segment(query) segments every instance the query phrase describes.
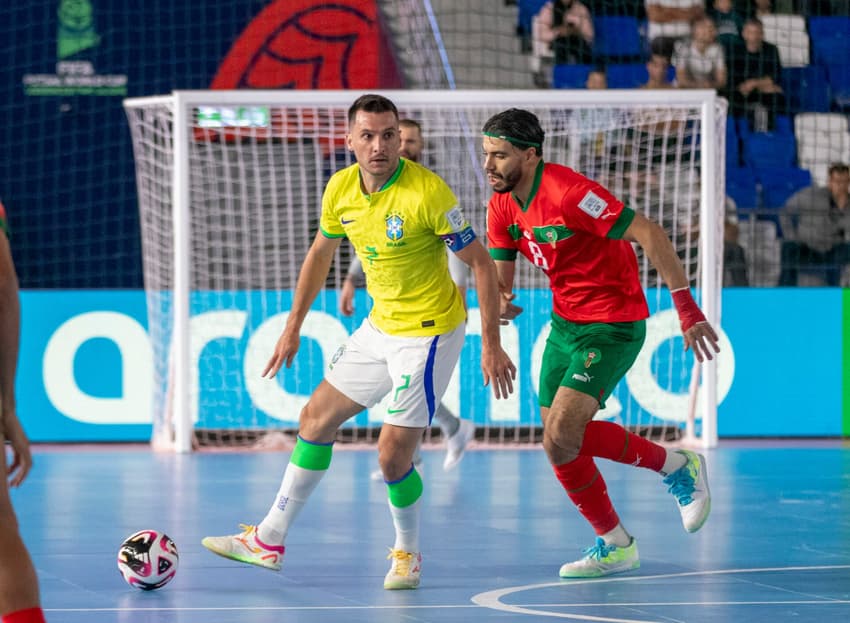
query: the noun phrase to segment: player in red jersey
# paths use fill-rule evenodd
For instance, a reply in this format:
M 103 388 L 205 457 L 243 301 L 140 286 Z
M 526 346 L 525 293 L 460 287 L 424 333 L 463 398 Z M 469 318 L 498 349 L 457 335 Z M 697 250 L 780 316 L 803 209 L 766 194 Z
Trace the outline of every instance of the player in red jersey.
M 625 530 L 608 496 L 606 485 L 594 462 L 595 456 L 658 471 L 677 501 L 686 531 L 695 532 L 705 523 L 711 507 L 704 456 L 685 450 L 668 450 L 611 422 L 592 420 L 634 361 L 643 343 L 648 308 L 638 276 L 637 260 L 630 242 L 638 242 L 669 288 L 680 319 L 686 348 L 692 348 L 698 360 L 711 359 L 718 350 L 718 337 L 691 296 L 685 271 L 668 236 L 659 225 L 627 207 L 597 183 L 564 166 L 541 160 L 544 133 L 535 114 L 512 108 L 490 118 L 483 127 L 484 167 L 494 193 L 488 205 L 488 241 L 503 286 L 502 317 L 509 321 L 523 311 L 511 301 L 516 255 L 520 253 L 548 275 L 553 296 L 552 327 L 543 356 L 539 392 L 544 447 L 557 477 L 573 502 L 598 534 L 595 543 L 580 560 L 562 565 L 559 576 L 567 578 L 599 577 L 640 567 L 636 540 Z
M 0 202 L 0 448 L 2 452 L 2 483 L 0 487 L 0 618 L 3 623 L 45 623 L 41 608 L 36 573 L 28 552 L 21 538 L 8 487 L 16 487 L 24 480 L 32 465 L 29 443 L 17 416 L 14 389 L 19 343 L 20 312 L 17 277 L 8 240 L 8 229 L 4 207 Z M 10 445 L 12 462 L 7 466 L 6 443 Z

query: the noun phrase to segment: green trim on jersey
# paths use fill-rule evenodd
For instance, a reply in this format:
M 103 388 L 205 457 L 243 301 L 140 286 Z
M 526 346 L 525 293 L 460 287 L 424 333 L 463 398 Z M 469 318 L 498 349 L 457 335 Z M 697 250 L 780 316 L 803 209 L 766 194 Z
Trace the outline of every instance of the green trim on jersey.
M 549 225 L 545 226 L 534 226 L 533 230 L 535 241 L 544 244 L 551 244 L 553 245 L 574 235 L 574 231 L 562 225 Z
M 525 205 L 522 202 L 512 191 L 511 195 L 512 197 L 520 207 L 523 212 L 526 212 L 531 204 L 539 188 L 544 169 L 544 160 L 541 158 L 536 168 L 534 180 Z
M 2 230 L 5 234 L 7 238 L 10 238 L 10 230 L 7 221 L 4 219 L 0 218 L 0 230 Z
M 400 176 L 404 166 L 405 161 L 403 158 L 399 158 L 399 164 L 396 170 L 391 176 L 381 187 L 377 192 L 381 192 L 389 188 L 397 181 Z M 362 188 L 362 171 L 358 169 L 358 174 L 361 184 L 361 190 Z M 369 198 L 372 195 L 369 193 L 364 193 L 365 197 Z
M 323 235 L 327 238 L 334 239 L 341 238 L 345 238 L 346 234 L 345 233 L 339 234 L 334 234 L 327 232 L 324 228 L 320 227 L 320 230 Z
M 635 213 L 631 208 L 624 206 L 620 215 L 607 234 L 607 238 L 614 239 L 621 239 L 634 219 Z
M 493 260 L 504 261 L 515 261 L 518 253 L 518 249 L 507 249 L 495 248 L 491 247 L 489 250 L 490 255 Z

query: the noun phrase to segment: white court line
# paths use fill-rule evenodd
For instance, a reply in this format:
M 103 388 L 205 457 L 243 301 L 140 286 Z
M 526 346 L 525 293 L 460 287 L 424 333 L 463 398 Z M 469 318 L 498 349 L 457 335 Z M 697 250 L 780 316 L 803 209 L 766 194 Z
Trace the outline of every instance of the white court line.
M 500 598 L 514 593 L 545 588 L 558 587 L 564 588 L 591 583 L 596 584 L 619 582 L 637 582 L 646 580 L 768 572 L 812 571 L 825 570 L 850 570 L 850 565 L 828 565 L 826 566 L 801 566 L 698 571 L 646 576 L 634 576 L 580 580 L 563 580 L 554 582 L 511 587 L 480 593 L 472 597 L 472 602 L 478 605 L 500 611 L 519 614 L 608 623 L 655 623 L 651 620 L 615 618 L 553 612 L 533 609 L 528 606 L 512 605 L 503 603 Z M 675 602 L 618 603 L 610 602 L 594 605 L 609 607 L 630 607 L 672 605 L 692 605 L 697 606 L 728 605 L 813 604 L 833 603 L 837 604 L 850 603 L 849 600 L 826 599 L 813 601 L 721 602 L 704 601 L 682 604 Z M 589 604 L 542 604 L 535 607 L 585 607 Z

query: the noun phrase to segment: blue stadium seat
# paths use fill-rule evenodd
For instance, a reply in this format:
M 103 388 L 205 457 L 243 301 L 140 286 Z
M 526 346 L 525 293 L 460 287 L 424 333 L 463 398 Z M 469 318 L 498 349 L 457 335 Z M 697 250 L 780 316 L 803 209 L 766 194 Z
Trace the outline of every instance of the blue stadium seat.
M 726 120 L 726 167 L 740 167 L 740 146 L 735 119 L 729 115 Z
M 845 57 L 842 64 L 832 63 L 827 66 L 827 73 L 833 102 L 836 108 L 843 110 L 850 108 L 850 57 Z M 847 36 L 850 37 L 850 32 Z
M 755 176 L 753 170 L 747 167 L 735 167 L 726 165 L 726 194 L 735 201 L 739 214 L 747 215 L 746 213 L 757 209 L 759 205 L 758 195 Z
M 808 26 L 815 63 L 825 65 L 840 59 L 850 59 L 850 17 L 844 16 L 831 16 L 829 17 L 810 17 Z
M 532 29 L 532 22 L 533 18 L 541 9 L 548 0 L 518 0 L 518 26 L 525 33 L 530 34 Z
M 783 168 L 771 168 L 758 168 L 755 172 L 756 178 L 761 186 L 763 206 L 758 215 L 758 219 L 772 221 L 776 224 L 777 234 L 780 238 L 783 236 L 779 214 L 789 197 L 799 190 L 812 185 L 811 175 L 808 170 L 795 167 Z
M 562 64 L 553 66 L 553 78 L 552 83 L 554 88 L 571 89 L 585 88 L 587 77 L 591 69 L 591 65 L 585 65 Z
M 790 112 L 795 114 L 799 112 L 828 112 L 830 108 L 830 93 L 825 69 L 817 64 L 804 67 L 783 68 L 781 78 L 782 86 Z
M 793 134 L 776 132 L 758 132 L 742 138 L 743 148 L 743 161 L 745 165 L 755 169 L 770 168 L 785 168 L 794 167 L 796 162 L 796 142 Z
M 607 80 L 609 88 L 636 88 L 641 86 L 647 82 L 649 78 L 645 63 L 614 63 L 606 65 L 606 70 Z M 675 69 L 671 66 L 668 70 L 667 79 L 672 82 L 675 77 Z
M 756 169 L 755 174 L 757 180 L 762 186 L 762 194 L 764 208 L 775 209 L 782 208 L 790 196 L 799 190 L 813 185 L 811 175 L 808 170 L 795 167 L 789 168 L 764 168 Z
M 649 79 L 645 63 L 628 63 L 626 64 L 611 64 L 606 67 L 607 81 L 609 88 L 635 88 L 641 86 Z
M 635 17 L 625 16 L 597 16 L 593 18 L 595 34 L 593 47 L 595 55 L 601 59 L 614 60 L 625 62 L 639 60 L 642 56 L 642 47 L 638 21 Z

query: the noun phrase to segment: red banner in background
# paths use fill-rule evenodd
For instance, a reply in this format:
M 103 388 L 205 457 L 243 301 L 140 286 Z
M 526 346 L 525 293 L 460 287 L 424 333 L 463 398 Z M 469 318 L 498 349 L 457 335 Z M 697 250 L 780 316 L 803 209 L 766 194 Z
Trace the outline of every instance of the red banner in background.
M 262 88 L 267 89 L 359 89 L 400 88 L 402 83 L 393 55 L 381 28 L 375 0 L 274 0 L 252 20 L 235 42 L 222 62 L 211 84 L 212 89 Z

